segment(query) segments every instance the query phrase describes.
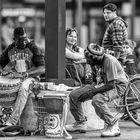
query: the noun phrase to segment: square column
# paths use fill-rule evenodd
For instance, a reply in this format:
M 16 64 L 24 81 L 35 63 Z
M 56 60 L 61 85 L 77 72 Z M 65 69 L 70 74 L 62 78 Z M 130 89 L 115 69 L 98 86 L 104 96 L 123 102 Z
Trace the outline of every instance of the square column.
M 45 77 L 45 81 L 53 81 L 56 83 L 67 83 L 68 80 L 65 79 L 65 0 L 45 0 L 45 60 L 46 70 Z

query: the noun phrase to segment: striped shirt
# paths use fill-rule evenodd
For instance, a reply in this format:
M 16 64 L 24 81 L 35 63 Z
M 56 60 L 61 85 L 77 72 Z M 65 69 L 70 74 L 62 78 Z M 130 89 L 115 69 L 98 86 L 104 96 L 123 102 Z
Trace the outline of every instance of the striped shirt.
M 125 21 L 120 17 L 115 18 L 113 21 L 112 20 L 109 24 L 105 32 L 102 43 L 102 46 L 106 49 L 112 50 L 118 52 L 123 52 L 123 46 L 125 41 L 127 37 L 127 25 Z

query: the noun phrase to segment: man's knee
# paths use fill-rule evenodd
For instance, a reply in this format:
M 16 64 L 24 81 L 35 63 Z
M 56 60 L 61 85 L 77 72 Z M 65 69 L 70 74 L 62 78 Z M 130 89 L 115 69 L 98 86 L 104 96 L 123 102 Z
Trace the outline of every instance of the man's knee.
M 28 90 L 29 86 L 32 82 L 34 79 L 33 78 L 29 78 L 27 79 L 26 79 L 23 81 L 21 86 L 23 86 L 21 87 L 27 90 Z
M 93 106 L 97 106 L 102 103 L 104 102 L 104 97 L 103 96 L 105 95 L 99 94 L 95 94 L 97 95 L 93 96 L 92 103 Z
M 76 93 L 77 92 L 73 91 L 69 94 L 70 101 L 71 99 L 75 99 L 76 97 Z

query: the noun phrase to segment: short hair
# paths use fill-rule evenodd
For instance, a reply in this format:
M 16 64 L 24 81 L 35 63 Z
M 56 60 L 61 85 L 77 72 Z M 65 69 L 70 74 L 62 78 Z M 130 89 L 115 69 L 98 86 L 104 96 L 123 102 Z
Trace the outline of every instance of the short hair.
M 136 42 L 132 40 L 128 39 L 125 41 L 125 45 L 128 45 L 133 51 L 136 46 Z
M 103 13 L 105 9 L 109 10 L 113 12 L 116 11 L 116 13 L 118 13 L 118 9 L 116 5 L 112 3 L 110 3 L 106 4 L 103 8 Z

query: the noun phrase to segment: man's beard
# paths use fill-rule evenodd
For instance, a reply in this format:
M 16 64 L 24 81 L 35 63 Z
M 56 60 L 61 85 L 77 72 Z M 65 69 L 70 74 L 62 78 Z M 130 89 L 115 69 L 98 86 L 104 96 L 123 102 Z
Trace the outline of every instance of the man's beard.
M 21 38 L 17 40 L 16 45 L 17 49 L 25 49 L 26 45 L 28 41 L 27 38 Z
M 91 59 L 93 60 L 88 63 L 92 66 L 99 65 L 99 66 L 103 64 L 103 59 L 99 59 L 95 58 L 93 59 Z
M 26 45 L 26 43 L 19 40 L 16 44 L 18 50 L 19 49 L 25 49 Z
M 17 44 L 17 49 L 25 49 L 26 45 L 22 44 Z

